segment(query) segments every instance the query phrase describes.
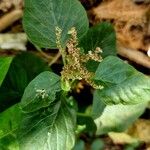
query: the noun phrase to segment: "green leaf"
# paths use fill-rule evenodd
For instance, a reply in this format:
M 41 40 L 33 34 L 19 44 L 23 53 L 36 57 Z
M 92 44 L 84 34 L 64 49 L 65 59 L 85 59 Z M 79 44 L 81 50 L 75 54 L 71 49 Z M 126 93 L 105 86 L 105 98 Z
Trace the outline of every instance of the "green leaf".
M 120 59 L 116 57 L 112 56 L 108 56 L 110 57 L 105 58 L 99 65 L 95 74 L 95 80 L 99 80 L 105 83 L 106 84 L 117 84 L 121 83 L 126 80 L 133 75 L 136 75 L 137 73 L 137 71 L 131 66 L 125 63 Z
M 60 80 L 59 76 L 51 72 L 46 71 L 37 76 L 34 80 L 33 79 L 26 88 L 20 104 L 20 106 L 23 111 L 25 116 L 23 117 L 18 136 L 19 140 L 20 150 L 48 150 L 50 149 L 55 150 L 70 150 L 74 146 L 75 138 L 75 126 L 76 122 L 75 120 L 76 116 L 74 107 L 71 102 L 72 98 L 67 99 L 64 93 L 61 93 Z
M 150 90 L 150 79 L 137 71 L 135 69 L 118 58 L 113 56 L 110 56 L 106 58 L 100 63 L 98 68 L 95 74 L 95 79 L 97 83 L 102 84 L 104 85 L 104 89 L 100 90 L 96 90 L 94 96 L 92 113 L 97 127 L 97 134 L 104 134 L 108 132 L 113 131 L 119 132 L 124 130 L 136 120 L 144 111 L 149 100 Z M 106 106 L 106 104 L 111 104 L 111 105 Z M 125 105 L 122 104 L 127 104 Z
M 59 95 L 55 102 L 52 103 L 49 107 L 41 109 L 32 113 L 28 113 L 24 119 L 21 126 L 20 135 L 19 142 L 20 140 L 20 146 L 21 150 L 38 150 L 36 149 L 43 150 L 50 150 L 48 149 L 55 150 L 71 150 L 73 147 L 75 143 L 75 123 L 76 125 L 75 118 L 75 113 L 74 109 L 70 108 L 65 102 L 65 98 L 63 96 Z
M 112 25 L 108 23 L 104 22 L 105 23 L 101 23 L 89 29 L 89 30 L 86 35 L 82 38 L 80 42 L 80 46 L 85 50 L 85 54 L 86 53 L 91 50 L 92 50 L 92 51 L 96 49 L 96 47 L 100 47 L 103 51 L 102 56 L 105 57 L 109 55 L 116 55 L 116 37 L 115 32 Z
M 18 105 L 19 104 L 17 104 L 13 106 L 1 113 L 0 114 L 0 139 L 1 139 L 10 135 L 16 134 L 15 133 L 18 128 L 19 124 L 21 120 L 22 114 L 20 109 Z
M 60 81 L 60 77 L 57 75 L 51 72 L 45 71 L 39 75 L 33 80 L 32 80 L 26 88 L 24 92 L 23 96 L 21 100 L 21 104 L 20 105 L 23 111 L 26 112 L 33 112 L 38 110 L 44 107 L 48 107 L 56 98 L 56 92 L 60 91 L 61 90 Z
M 91 146 L 91 150 L 104 150 L 104 145 L 105 147 L 104 141 L 100 140 L 101 139 L 98 139 L 94 140 Z
M 23 19 L 23 24 L 25 31 L 27 34 L 32 43 L 41 48 L 57 48 L 56 41 L 56 37 L 55 28 L 58 27 L 62 30 L 61 42 L 65 47 L 65 44 L 68 38 L 67 32 L 74 26 L 77 30 L 78 35 L 79 39 L 81 37 L 87 32 L 88 28 L 88 21 L 87 17 L 86 12 L 78 0 L 29 0 L 25 0 L 25 9 Z
M 23 114 L 22 113 L 18 105 L 19 104 L 17 104 L 13 106 L 1 113 L 0 114 L 0 150 L 19 150 L 19 144 L 17 138 L 17 134 L 20 123 L 22 119 Z
M 137 71 L 132 67 L 129 65 L 125 63 L 120 59 L 116 57 L 112 56 L 110 56 L 106 58 L 100 63 L 95 75 L 95 80 L 99 83 L 103 84 L 104 85 L 104 89 L 98 91 L 97 96 L 98 94 L 99 99 L 107 104 L 135 104 L 150 101 L 149 97 L 150 93 L 150 79 Z
M 116 132 L 120 132 L 123 131 L 129 127 L 144 111 L 147 105 L 147 103 L 140 103 L 142 104 L 131 105 L 127 105 L 117 104 L 119 105 L 106 106 L 102 115 L 96 118 L 95 121 L 97 127 L 97 131 L 96 133 L 97 135 L 101 134 L 105 134 L 112 131 Z
M 79 113 L 77 113 L 77 124 L 79 125 L 83 125 L 81 126 L 85 125 L 87 127 L 83 130 L 88 132 L 92 131 L 96 131 L 96 126 L 94 122 L 94 121 L 91 116 L 85 114 Z
M 16 138 L 16 135 L 11 135 L 11 134 L 1 139 L 0 140 L 0 150 L 21 150 L 19 148 L 19 144 Z
M 92 112 L 92 116 L 94 119 L 99 117 L 103 112 L 106 106 L 106 104 L 102 101 L 101 101 L 99 96 L 98 93 L 100 91 L 96 90 L 94 93 L 93 98 Z
M 12 57 L 0 57 L 0 87 L 8 71 L 10 65 L 12 61 Z
M 23 114 L 22 113 L 18 105 L 18 104 L 15 105 L 6 110 L 0 114 L 0 150 L 19 150 L 19 144 L 17 138 L 17 133 L 22 117 Z
M 72 149 L 75 150 L 85 150 L 85 144 L 83 140 L 78 140 L 76 143 L 74 148 Z
M 10 67 L 5 79 L 1 87 L 0 88 L 0 112 L 20 101 L 23 94 L 25 88 L 31 80 L 35 78 L 36 76 L 42 72 L 50 69 L 44 61 L 40 58 L 31 53 L 27 52 L 25 52 L 16 56 L 13 60 Z

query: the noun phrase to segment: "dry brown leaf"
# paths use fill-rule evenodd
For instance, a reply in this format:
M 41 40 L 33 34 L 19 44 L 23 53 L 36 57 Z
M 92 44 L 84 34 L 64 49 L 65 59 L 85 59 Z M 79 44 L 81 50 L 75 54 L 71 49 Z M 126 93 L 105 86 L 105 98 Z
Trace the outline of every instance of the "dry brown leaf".
M 139 142 L 138 139 L 132 137 L 126 133 L 121 133 L 111 132 L 108 134 L 109 136 L 112 140 L 114 144 L 122 144 L 120 145 L 129 144 L 138 143 Z
M 23 0 L 1 0 L 0 3 L 0 10 L 4 12 L 6 12 L 12 7 L 18 8 L 17 9 L 22 7 L 23 3 Z
M 103 0 L 103 2 L 99 4 L 100 5 L 90 10 L 89 13 L 90 22 L 93 24 L 96 24 L 100 22 L 105 21 L 111 22 L 114 26 L 117 34 L 117 43 L 123 47 L 129 50 L 130 50 L 133 55 L 131 57 L 129 51 L 123 51 L 119 49 L 118 48 L 118 53 L 122 56 L 145 67 L 150 68 L 150 58 L 149 58 L 147 53 L 149 48 L 150 48 L 150 5 L 148 4 L 137 5 L 131 0 Z M 134 51 L 137 52 L 135 55 L 139 54 L 141 54 L 136 57 L 134 56 Z M 147 59 L 143 59 L 144 56 Z M 141 51 L 142 49 L 143 53 L 139 51 Z
M 97 23 L 101 21 L 108 21 L 113 23 L 117 32 L 117 37 L 121 44 L 133 49 L 142 49 L 146 51 L 148 50 L 148 47 L 150 43 L 150 5 L 137 5 L 131 0 L 112 0 L 110 1 L 105 1 L 102 3 L 97 7 L 92 9 L 89 13 L 91 15 L 90 19 L 93 24 Z
M 150 144 L 150 120 L 140 119 L 136 121 L 133 125 L 133 126 L 126 132 L 133 137 L 140 139 L 140 141 L 142 141 L 146 143 Z

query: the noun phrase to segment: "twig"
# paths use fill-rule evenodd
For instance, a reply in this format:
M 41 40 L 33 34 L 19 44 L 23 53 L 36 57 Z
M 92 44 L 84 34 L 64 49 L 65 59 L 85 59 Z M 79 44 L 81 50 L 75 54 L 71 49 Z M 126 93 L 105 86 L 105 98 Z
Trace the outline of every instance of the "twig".
M 49 64 L 49 66 L 51 66 L 61 57 L 61 53 L 59 51 Z
M 127 58 L 132 61 L 137 63 L 138 64 L 139 64 L 145 67 L 150 69 L 150 58 L 146 55 L 143 53 L 139 51 L 127 48 L 120 46 L 119 46 L 118 50 L 118 54 L 126 58 Z
M 20 9 L 16 9 L 18 10 L 14 10 L 5 15 L 1 18 L 0 19 L 0 32 L 5 29 L 16 21 L 20 19 L 22 17 L 23 13 L 24 12 Z
M 41 48 L 35 45 L 35 47 L 43 57 L 44 57 L 49 61 L 51 59 L 53 59 L 53 57 L 48 55 L 44 52 L 43 52 Z

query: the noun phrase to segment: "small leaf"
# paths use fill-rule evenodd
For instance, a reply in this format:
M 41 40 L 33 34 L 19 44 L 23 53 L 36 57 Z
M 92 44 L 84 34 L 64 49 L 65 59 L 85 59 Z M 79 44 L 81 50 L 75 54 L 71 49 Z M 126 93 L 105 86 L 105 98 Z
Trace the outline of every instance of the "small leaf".
M 78 35 L 79 39 L 81 37 L 87 32 L 88 28 L 88 21 L 87 17 L 86 12 L 78 0 L 29 0 L 25 0 L 25 9 L 23 18 L 23 22 L 24 28 L 28 36 L 32 43 L 41 48 L 57 48 L 56 41 L 56 37 L 55 28 L 58 27 L 62 30 L 61 44 L 62 43 L 64 47 L 69 36 L 67 34 L 69 30 L 74 26 L 77 30 Z
M 12 57 L 0 57 L 0 87 L 8 71 L 10 65 L 12 61 Z
M 84 114 L 78 113 L 77 116 L 77 124 L 80 125 L 85 125 L 86 127 L 84 131 L 90 132 L 91 131 L 96 131 L 96 126 L 94 122 L 94 121 L 91 116 Z
M 38 150 L 36 149 L 43 150 L 50 150 L 48 149 L 55 150 L 71 150 L 73 147 L 75 143 L 75 123 L 76 125 L 75 118 L 75 112 L 73 108 L 68 107 L 68 106 L 65 102 L 63 96 L 59 95 L 58 99 L 50 105 L 50 106 L 31 113 L 26 114 L 26 116 L 23 120 L 20 132 L 20 136 L 19 141 L 21 150 Z
M 10 66 L 9 70 L 1 87 L 0 88 L 0 112 L 11 106 L 20 101 L 23 94 L 25 88 L 32 79 L 33 79 L 39 74 L 44 71 L 50 71 L 50 69 L 44 61 L 40 58 L 33 54 L 28 52 L 24 52 L 24 53 L 19 54 L 15 57 L 14 58 Z
M 129 127 L 144 111 L 146 107 L 147 103 L 140 103 L 142 104 L 131 105 L 127 105 L 117 104 L 119 105 L 106 106 L 102 115 L 96 118 L 95 121 L 97 127 L 97 131 L 96 133 L 97 135 L 102 134 L 106 134 L 106 133 L 114 131 L 115 132 L 119 132 L 123 131 Z
M 85 148 L 85 144 L 83 140 L 78 140 L 76 143 L 74 148 L 72 149 L 75 150 L 84 150 Z
M 94 140 L 91 146 L 91 150 L 104 150 L 104 147 L 105 145 L 103 141 L 99 139 L 95 139 L 97 140 Z
M 102 56 L 105 57 L 109 55 L 116 55 L 116 37 L 115 32 L 112 25 L 108 23 L 104 23 L 106 22 L 102 23 L 101 23 L 89 29 L 89 30 L 86 35 L 82 38 L 80 42 L 80 46 L 85 50 L 85 54 L 86 53 L 91 50 L 95 50 L 97 48 L 95 47 L 100 47 L 103 51 Z
M 38 110 L 44 107 L 48 107 L 56 98 L 56 92 L 60 91 L 61 90 L 60 81 L 60 77 L 55 74 L 51 72 L 46 71 L 37 76 L 34 80 L 32 80 L 26 88 L 24 92 L 23 96 L 21 100 L 21 104 L 20 105 L 23 111 L 26 112 L 33 112 Z
M 104 89 L 98 91 L 97 96 L 98 94 L 99 99 L 107 104 L 135 104 L 139 103 L 146 102 L 150 101 L 149 97 L 150 93 L 150 79 L 137 71 L 134 68 L 120 60 L 119 58 L 112 56 L 110 56 L 106 58 L 100 63 L 95 75 L 95 80 L 103 84 L 104 85 Z

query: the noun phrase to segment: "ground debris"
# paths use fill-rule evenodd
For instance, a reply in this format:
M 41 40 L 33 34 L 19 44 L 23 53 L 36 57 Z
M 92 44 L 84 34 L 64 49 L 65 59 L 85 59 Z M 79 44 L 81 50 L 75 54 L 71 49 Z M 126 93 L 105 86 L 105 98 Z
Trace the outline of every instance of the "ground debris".
M 125 47 L 134 51 L 139 50 L 144 52 L 142 53 L 147 53 L 148 50 L 150 46 L 150 5 L 148 4 L 143 3 L 139 5 L 135 4 L 132 0 L 104 0 L 96 7 L 94 7 L 90 10 L 88 12 L 91 24 L 96 24 L 100 22 L 105 21 L 112 23 L 114 25 L 117 35 L 117 39 L 118 43 Z M 124 56 L 127 58 L 129 57 Z
M 4 50 L 8 50 L 6 49 L 10 50 L 14 49 L 15 50 L 20 50 L 25 51 L 26 49 L 27 37 L 25 33 L 15 33 L 17 34 L 9 33 L 4 33 L 6 34 L 2 33 L 4 34 L 0 34 L 0 49 Z
M 1 0 L 0 3 L 0 11 L 5 12 L 6 12 L 13 7 L 17 8 L 21 8 L 23 5 L 23 0 Z

